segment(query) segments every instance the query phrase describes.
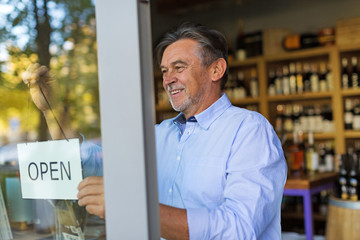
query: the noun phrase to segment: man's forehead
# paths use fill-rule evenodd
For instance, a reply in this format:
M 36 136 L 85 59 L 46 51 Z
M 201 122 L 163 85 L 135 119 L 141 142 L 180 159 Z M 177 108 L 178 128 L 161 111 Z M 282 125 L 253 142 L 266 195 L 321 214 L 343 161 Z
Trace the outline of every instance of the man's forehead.
M 182 39 L 173 43 L 166 47 L 162 56 L 161 65 L 167 65 L 174 64 L 180 62 L 187 62 L 191 60 L 191 58 L 196 57 L 200 59 L 198 50 L 199 48 L 199 44 L 197 41 L 190 39 Z
M 183 65 L 187 65 L 190 63 L 185 60 L 179 59 L 176 60 L 171 62 L 170 61 L 169 65 L 176 65 L 180 64 Z M 162 64 L 161 63 L 160 68 L 166 68 L 167 66 L 166 67 L 164 63 L 164 65 Z

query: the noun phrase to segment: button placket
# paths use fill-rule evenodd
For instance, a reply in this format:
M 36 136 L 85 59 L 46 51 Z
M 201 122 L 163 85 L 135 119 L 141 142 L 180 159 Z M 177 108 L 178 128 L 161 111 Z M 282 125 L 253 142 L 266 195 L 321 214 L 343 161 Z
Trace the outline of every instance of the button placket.
M 181 137 L 180 142 L 182 142 L 182 143 L 186 141 L 193 132 L 195 127 L 196 122 L 187 122 L 186 127 L 185 127 L 183 135 Z
M 171 183 L 169 187 L 168 194 L 169 200 L 170 198 L 170 203 L 174 202 L 173 201 L 173 188 L 175 188 L 176 180 L 180 166 L 180 164 L 181 156 L 184 144 L 184 143 L 179 142 L 181 143 L 178 146 L 176 153 L 176 170 Z

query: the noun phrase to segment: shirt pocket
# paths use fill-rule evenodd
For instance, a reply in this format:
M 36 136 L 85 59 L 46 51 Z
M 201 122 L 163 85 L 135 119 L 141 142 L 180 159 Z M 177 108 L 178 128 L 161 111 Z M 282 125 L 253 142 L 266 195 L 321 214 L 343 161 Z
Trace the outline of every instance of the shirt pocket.
M 185 169 L 182 190 L 183 197 L 186 208 L 199 207 L 206 207 L 208 208 L 216 206 L 223 202 L 223 192 L 225 184 L 225 172 L 224 167 L 220 165 L 221 159 L 215 160 L 217 159 L 208 159 L 208 162 L 214 163 L 218 162 L 220 164 L 200 164 L 192 163 L 187 165 Z

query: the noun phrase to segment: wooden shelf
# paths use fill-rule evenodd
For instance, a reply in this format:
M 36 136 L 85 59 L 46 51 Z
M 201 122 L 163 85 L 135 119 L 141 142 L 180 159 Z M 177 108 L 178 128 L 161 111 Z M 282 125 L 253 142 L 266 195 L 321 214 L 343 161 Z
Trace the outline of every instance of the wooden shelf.
M 290 212 L 282 211 L 281 216 L 285 219 L 304 219 L 304 216 L 302 212 L 301 213 L 295 212 Z M 318 221 L 325 221 L 327 220 L 327 216 L 319 213 L 313 213 L 313 220 Z
M 269 56 L 265 57 L 265 61 L 268 62 L 287 61 L 289 61 L 295 59 L 308 58 L 329 55 L 331 51 L 336 47 L 333 46 L 329 46 L 325 47 L 320 47 L 303 50 L 294 51 L 281 54 L 274 56 Z
M 342 96 L 359 96 L 360 94 L 360 88 L 350 88 L 348 89 L 342 89 L 341 92 Z
M 332 92 L 319 92 L 317 93 L 306 93 L 295 95 L 286 95 L 270 96 L 268 97 L 268 101 L 271 102 L 290 101 L 297 100 L 305 100 L 316 99 L 331 98 L 333 94 Z
M 344 134 L 345 138 L 350 138 L 348 139 L 355 138 L 360 138 L 360 130 L 345 130 Z
M 335 133 L 333 132 L 322 132 L 316 133 L 317 132 L 313 133 L 313 136 L 315 140 L 325 140 L 334 139 L 335 137 Z M 293 134 L 291 133 L 286 133 L 286 139 L 291 140 L 293 139 Z M 304 140 L 308 139 L 308 133 L 305 133 L 303 134 Z
M 254 104 L 258 104 L 259 102 L 259 98 L 257 97 L 258 98 L 246 97 L 248 98 L 238 99 L 230 99 L 230 100 L 233 105 L 243 105 Z
M 324 172 L 322 173 L 310 173 L 306 175 L 297 176 L 293 175 L 288 176 L 285 186 L 285 188 L 290 189 L 307 189 L 314 188 L 320 186 L 325 183 L 330 183 L 328 182 L 336 181 L 338 177 L 338 173 L 334 172 Z
M 235 60 L 230 62 L 229 63 L 229 68 L 244 67 L 248 67 L 253 65 L 257 65 L 259 61 L 264 60 L 264 57 L 253 57 L 246 59 L 242 61 Z
M 318 140 L 322 140 L 331 139 L 335 138 L 335 133 L 333 132 L 324 132 L 322 133 L 314 133 L 314 139 Z M 307 139 L 308 134 L 304 135 L 306 136 Z
M 355 51 L 360 51 L 360 45 L 358 44 L 352 44 L 354 45 L 338 46 L 337 45 L 338 51 L 342 52 Z

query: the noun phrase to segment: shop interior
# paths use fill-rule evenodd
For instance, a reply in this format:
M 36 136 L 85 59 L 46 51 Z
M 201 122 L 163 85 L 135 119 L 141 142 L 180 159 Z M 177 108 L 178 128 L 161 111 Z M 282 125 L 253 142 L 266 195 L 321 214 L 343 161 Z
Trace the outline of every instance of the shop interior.
M 350 0 L 342 1 L 288 1 L 280 0 L 270 1 L 252 0 L 204 1 L 180 1 L 158 0 L 152 2 L 152 34 L 154 45 L 162 33 L 186 21 L 200 23 L 218 29 L 227 36 L 229 47 L 229 78 L 225 91 L 234 105 L 260 112 L 271 122 L 282 143 L 288 166 L 288 180 L 285 187 L 282 208 L 282 227 L 284 239 L 355 239 L 356 228 L 353 224 L 360 219 L 360 211 L 357 207 L 359 195 L 358 179 L 360 152 L 360 113 L 359 67 L 360 55 L 360 27 L 359 2 Z M 157 122 L 176 115 L 173 111 L 162 88 L 161 75 L 155 65 L 156 110 Z
M 162 34 L 184 22 L 200 23 L 223 32 L 228 41 L 229 77 L 225 92 L 233 104 L 263 114 L 273 126 L 282 144 L 288 167 L 288 176 L 284 191 L 281 209 L 281 224 L 284 240 L 316 239 L 321 240 L 359 239 L 360 203 L 360 3 L 356 0 L 271 0 L 150 0 L 152 46 L 156 45 Z M 0 6 L 0 14 L 7 14 L 8 19 L 0 21 L 1 30 L 0 57 L 0 209 L 0 239 L 53 239 L 52 235 L 70 231 L 60 220 L 55 221 L 55 217 L 72 216 L 63 218 L 67 225 L 75 223 L 73 214 L 76 209 L 71 201 L 60 201 L 55 213 L 53 201 L 21 199 L 16 144 L 26 142 L 46 141 L 50 139 L 42 113 L 29 101 L 28 88 L 22 81 L 20 73 L 25 71 L 30 64 L 41 61 L 41 50 L 47 52 L 45 61 L 62 84 L 59 88 L 62 99 L 67 105 L 62 112 L 55 107 L 55 113 L 59 118 L 59 125 L 82 132 L 91 143 L 101 145 L 100 112 L 98 84 L 95 1 L 65 1 L 68 6 L 55 4 L 63 1 L 49 1 L 48 7 L 39 0 L 38 7 L 44 16 L 48 8 L 52 20 L 42 18 L 53 29 L 36 28 L 36 31 L 44 33 L 53 42 L 39 41 L 34 34 L 36 24 L 32 12 L 35 8 L 28 8 L 20 1 L 16 9 L 6 4 Z M 173 110 L 163 89 L 161 74 L 154 61 L 154 90 L 156 118 L 156 123 L 177 115 Z M 89 215 L 83 210 L 76 213 L 84 220 L 79 231 L 87 239 L 106 239 L 105 221 L 93 215 Z M 15 41 L 18 36 L 23 42 L 18 45 L 8 42 L 9 35 Z M 27 31 L 12 31 L 18 24 L 27 27 Z M 62 229 L 55 233 L 53 229 Z

